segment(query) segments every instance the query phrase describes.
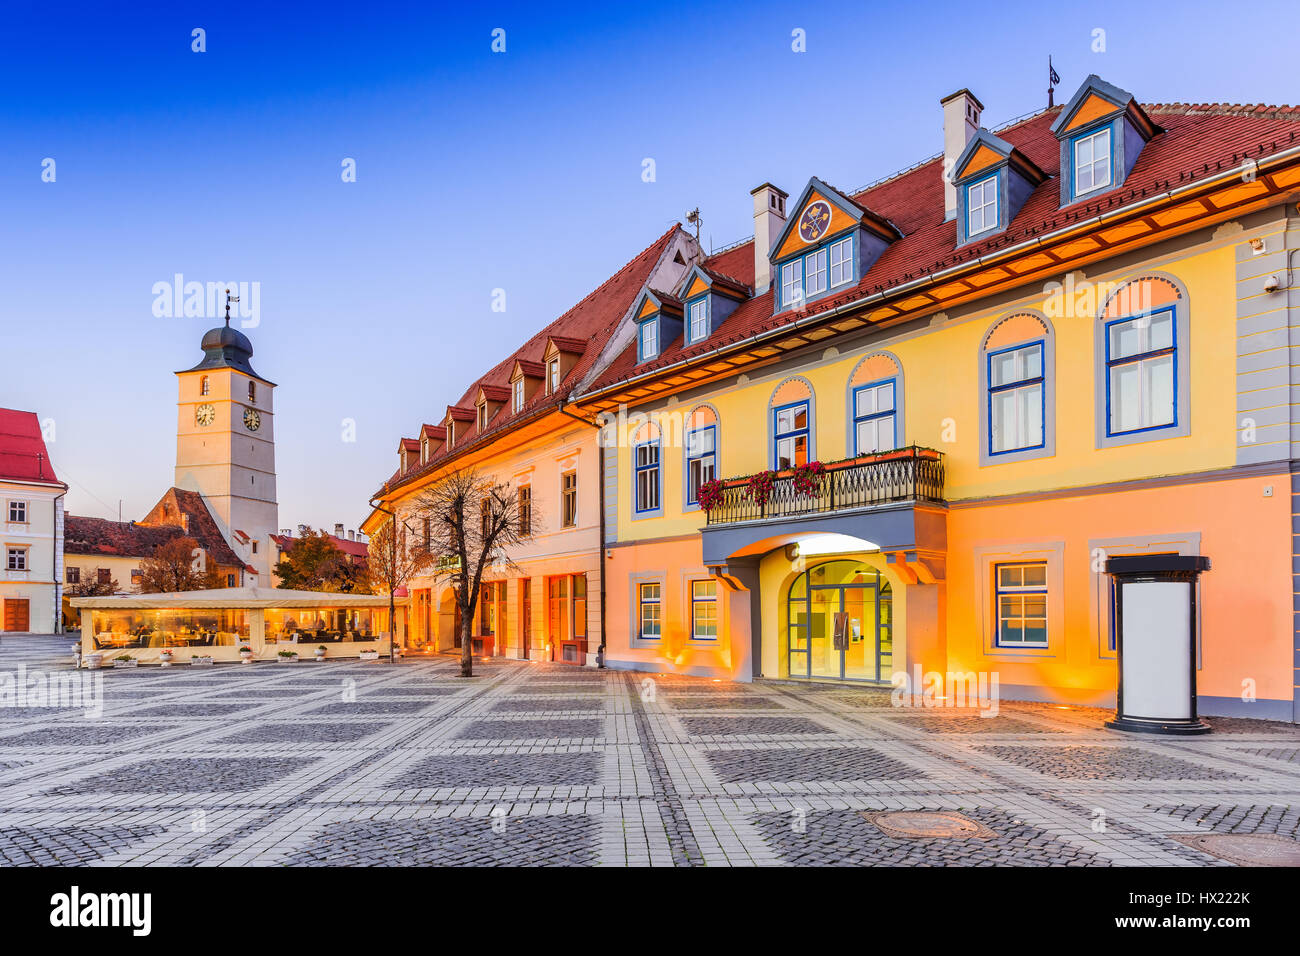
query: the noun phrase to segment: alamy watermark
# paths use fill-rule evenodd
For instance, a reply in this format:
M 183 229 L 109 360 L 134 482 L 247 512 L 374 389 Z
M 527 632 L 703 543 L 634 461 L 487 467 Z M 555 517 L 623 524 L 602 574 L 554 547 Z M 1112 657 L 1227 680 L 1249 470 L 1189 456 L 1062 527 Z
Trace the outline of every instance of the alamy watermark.
M 23 664 L 19 664 L 16 671 L 0 671 L 0 707 L 45 708 L 80 708 L 88 719 L 97 719 L 103 715 L 103 673 L 68 672 L 50 673 L 37 669 L 29 669 Z
M 152 308 L 153 315 L 158 318 L 205 318 L 217 321 L 224 319 L 228 308 L 231 318 L 238 317 L 242 328 L 256 328 L 260 323 L 260 282 L 212 282 L 186 281 L 182 273 L 176 273 L 170 281 L 165 280 L 154 283 L 151 290 L 154 297 Z

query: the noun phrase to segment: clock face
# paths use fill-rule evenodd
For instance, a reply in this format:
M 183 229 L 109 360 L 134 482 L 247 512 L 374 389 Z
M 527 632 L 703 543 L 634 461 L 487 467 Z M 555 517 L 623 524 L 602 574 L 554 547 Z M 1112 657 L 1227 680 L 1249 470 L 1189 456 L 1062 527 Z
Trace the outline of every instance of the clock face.
M 830 223 L 831 215 L 830 207 L 825 201 L 817 200 L 806 207 L 799 221 L 799 234 L 803 241 L 810 243 L 815 241 L 824 235 Z
M 207 426 L 212 424 L 215 420 L 215 407 L 211 404 L 206 403 L 198 406 L 195 411 L 195 415 L 196 423 L 202 426 Z
M 249 408 L 245 408 L 243 416 L 243 421 L 248 430 L 255 431 L 260 427 L 260 415 L 256 410 Z

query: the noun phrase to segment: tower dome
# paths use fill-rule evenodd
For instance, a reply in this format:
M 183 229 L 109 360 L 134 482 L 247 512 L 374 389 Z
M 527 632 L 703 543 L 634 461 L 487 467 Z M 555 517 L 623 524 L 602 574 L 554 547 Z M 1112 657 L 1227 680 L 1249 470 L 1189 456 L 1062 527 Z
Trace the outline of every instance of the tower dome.
M 209 330 L 203 335 L 200 346 L 204 354 L 203 359 L 189 371 L 222 368 L 231 368 L 253 377 L 266 381 L 254 371 L 250 363 L 253 352 L 252 342 L 243 333 L 229 325 L 229 314 L 227 313 L 225 324 Z

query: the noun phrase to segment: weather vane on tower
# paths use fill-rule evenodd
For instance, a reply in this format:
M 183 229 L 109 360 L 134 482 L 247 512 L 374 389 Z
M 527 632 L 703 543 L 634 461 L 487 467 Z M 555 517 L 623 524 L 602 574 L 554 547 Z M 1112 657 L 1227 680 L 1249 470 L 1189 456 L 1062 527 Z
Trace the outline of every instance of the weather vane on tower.
M 229 327 L 230 317 L 230 306 L 232 302 L 238 303 L 240 300 L 238 296 L 232 296 L 229 288 L 226 289 L 225 322 L 226 326 Z

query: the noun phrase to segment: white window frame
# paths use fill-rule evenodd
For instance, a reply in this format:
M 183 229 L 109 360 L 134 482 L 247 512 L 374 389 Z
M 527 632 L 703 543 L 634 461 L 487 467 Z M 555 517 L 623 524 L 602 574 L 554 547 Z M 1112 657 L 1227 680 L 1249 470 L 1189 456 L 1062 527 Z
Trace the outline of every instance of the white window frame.
M 805 298 L 811 298 L 826 292 L 829 287 L 829 264 L 828 249 L 824 247 L 804 256 L 804 272 L 803 291 Z
M 634 445 L 634 508 L 637 515 L 659 513 L 661 509 L 662 469 L 660 442 L 656 439 Z
M 853 238 L 850 236 L 831 244 L 829 248 L 830 276 L 830 287 L 835 288 L 853 281 L 854 276 L 853 259 Z M 839 272 L 840 278 L 836 280 L 837 268 Z
M 1076 198 L 1111 186 L 1114 180 L 1112 131 L 1110 127 L 1106 127 L 1093 133 L 1076 138 L 1071 145 L 1073 176 L 1072 186 Z M 1104 159 L 1106 170 L 1106 178 L 1104 182 L 1096 182 L 1096 172 L 1099 162 L 1097 144 L 1103 137 L 1105 142 Z M 1079 186 L 1079 172 L 1085 165 L 1088 169 L 1092 185 L 1085 189 Z M 1088 145 L 1091 157 L 1086 164 L 1080 162 L 1080 147 Z
M 688 305 L 688 327 L 689 341 L 693 343 L 706 338 L 709 333 L 709 300 L 707 296 Z
M 720 611 L 716 579 L 709 578 L 689 580 L 689 590 L 691 633 L 693 641 L 716 642 L 720 635 Z M 700 634 L 699 627 L 701 622 L 697 612 L 699 606 L 712 606 L 712 634 Z M 713 594 L 700 597 L 697 592 L 700 585 L 711 586 Z
M 663 583 L 658 581 L 643 581 L 636 583 L 637 607 L 637 639 L 641 641 L 656 642 L 662 640 L 663 610 Z M 655 608 L 654 623 L 655 631 L 652 635 L 646 631 L 646 608 Z M 647 589 L 655 588 L 653 596 L 647 597 Z
M 522 410 L 524 403 L 524 381 L 522 376 L 512 381 L 513 412 L 517 414 Z
M 803 262 L 801 258 L 788 263 L 783 264 L 781 268 L 782 292 L 782 307 L 788 307 L 804 299 L 803 284 Z
M 560 362 L 558 357 L 549 360 L 547 367 L 547 373 L 548 389 L 550 394 L 554 394 L 558 392 L 561 378 L 560 373 Z
M 23 546 L 8 546 L 7 551 L 6 570 L 14 572 L 25 572 L 31 569 L 28 560 L 30 548 Z
M 1044 560 L 999 562 L 993 566 L 994 602 L 994 644 L 999 650 L 1023 648 L 1042 649 L 1050 647 L 1049 610 L 1051 576 L 1048 562 Z M 1002 611 L 1002 597 L 1041 595 L 1043 604 L 1042 627 L 1044 638 L 1040 641 L 1003 642 L 1002 627 L 1004 619 Z M 1023 584 L 1023 574 L 1026 567 L 1042 568 L 1043 584 Z M 1003 585 L 1001 572 L 1011 568 L 1021 568 L 1021 585 Z M 1041 620 L 1037 615 L 1031 617 L 1025 614 L 1022 603 L 1021 613 L 1015 619 L 1020 621 L 1023 629 L 1025 622 Z
M 967 212 L 967 237 L 971 238 L 997 228 L 999 224 L 998 202 L 999 202 L 998 175 L 995 174 L 966 186 Z M 975 221 L 977 211 L 981 223 L 977 229 Z M 991 219 L 986 211 L 991 210 Z
M 23 500 L 12 500 L 8 502 L 8 519 L 9 523 L 15 523 L 24 524 L 28 523 L 29 510 L 27 501 Z M 15 517 L 16 510 L 21 516 Z
M 659 353 L 658 330 L 658 318 L 644 321 L 639 326 L 638 333 L 640 356 L 642 361 L 647 361 L 657 357 Z

